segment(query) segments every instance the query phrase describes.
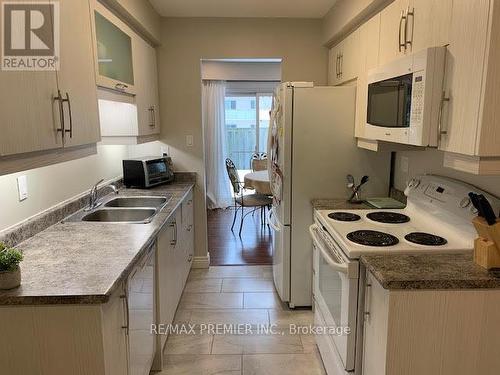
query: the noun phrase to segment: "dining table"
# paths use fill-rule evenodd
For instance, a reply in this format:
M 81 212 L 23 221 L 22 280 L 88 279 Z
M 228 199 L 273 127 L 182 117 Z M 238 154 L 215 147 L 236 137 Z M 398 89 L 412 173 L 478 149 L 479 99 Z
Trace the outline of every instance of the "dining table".
M 259 171 L 252 172 L 245 174 L 244 179 L 244 185 L 245 189 L 253 189 L 257 193 L 265 195 L 272 195 L 268 169 Z

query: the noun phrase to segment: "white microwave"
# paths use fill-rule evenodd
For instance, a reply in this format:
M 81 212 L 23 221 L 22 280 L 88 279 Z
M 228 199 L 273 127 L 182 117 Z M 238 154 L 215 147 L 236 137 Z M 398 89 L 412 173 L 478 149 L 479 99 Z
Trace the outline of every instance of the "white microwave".
M 437 146 L 438 138 L 438 124 L 440 115 L 446 47 L 432 47 L 409 55 L 369 71 L 368 78 L 367 121 L 365 127 L 365 138 L 418 146 Z

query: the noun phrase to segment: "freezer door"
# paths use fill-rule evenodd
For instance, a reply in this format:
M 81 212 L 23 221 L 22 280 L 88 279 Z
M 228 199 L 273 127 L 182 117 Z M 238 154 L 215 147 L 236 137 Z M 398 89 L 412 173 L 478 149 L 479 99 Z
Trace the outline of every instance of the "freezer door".
M 274 213 L 271 209 L 268 219 L 269 224 L 273 232 L 272 236 L 273 242 L 273 278 L 275 287 L 280 298 L 283 302 L 288 302 L 290 299 L 290 227 L 282 225 Z

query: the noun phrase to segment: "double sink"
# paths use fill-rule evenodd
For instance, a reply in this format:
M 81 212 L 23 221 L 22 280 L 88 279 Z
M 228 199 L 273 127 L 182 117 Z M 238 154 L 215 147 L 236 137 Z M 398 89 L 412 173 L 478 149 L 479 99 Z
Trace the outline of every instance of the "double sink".
M 145 224 L 151 222 L 154 217 L 170 200 L 172 196 L 140 196 L 118 197 L 110 199 L 109 196 L 104 198 L 99 207 L 91 211 L 87 211 L 83 210 L 70 217 L 67 221 L 72 222 L 80 222 L 78 221 L 93 222 L 122 223 Z

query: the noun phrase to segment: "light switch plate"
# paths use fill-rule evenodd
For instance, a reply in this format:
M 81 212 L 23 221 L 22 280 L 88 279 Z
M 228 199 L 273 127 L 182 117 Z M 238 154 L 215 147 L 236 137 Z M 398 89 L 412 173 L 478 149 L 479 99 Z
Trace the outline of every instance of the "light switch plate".
M 27 177 L 26 175 L 22 175 L 17 178 L 18 191 L 19 197 L 19 201 L 23 201 L 27 199 L 28 197 L 28 192 Z
M 192 147 L 194 142 L 194 140 L 193 135 L 187 135 L 186 138 L 186 144 L 188 147 Z

